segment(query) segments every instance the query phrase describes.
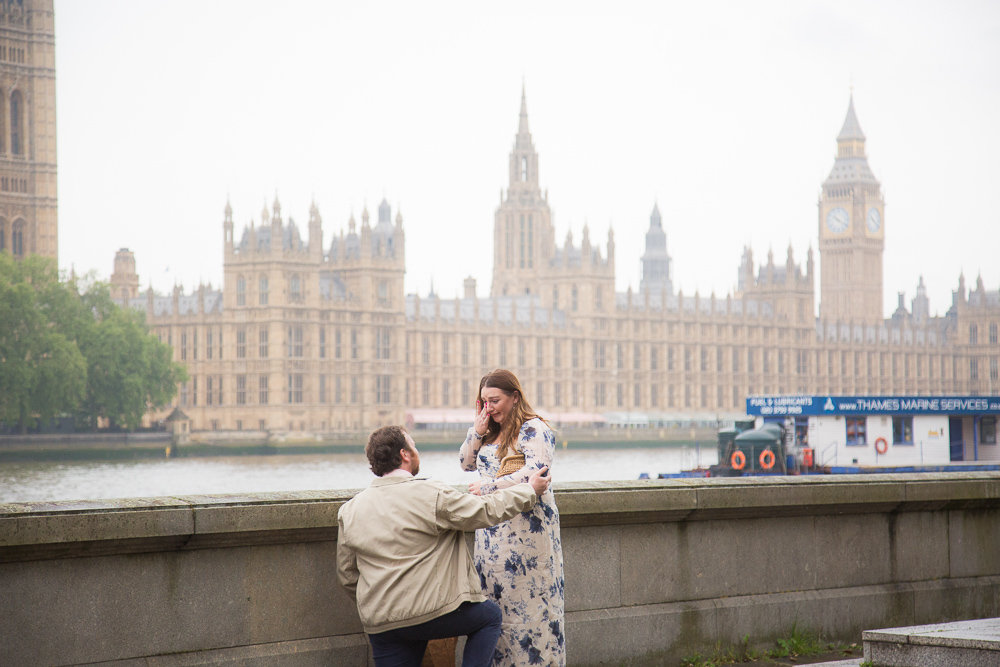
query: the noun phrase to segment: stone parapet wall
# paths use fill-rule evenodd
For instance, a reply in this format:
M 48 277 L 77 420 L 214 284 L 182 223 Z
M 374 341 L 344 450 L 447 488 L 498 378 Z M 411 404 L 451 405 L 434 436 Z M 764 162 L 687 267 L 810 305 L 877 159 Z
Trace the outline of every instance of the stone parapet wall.
M 1000 475 L 988 472 L 914 475 L 675 480 L 557 485 L 556 499 L 561 512 L 566 570 L 567 643 L 570 664 L 675 664 L 682 656 L 739 641 L 745 634 L 761 644 L 788 634 L 793 624 L 844 640 L 859 641 L 861 630 L 1000 615 Z M 233 664 L 246 665 L 366 665 L 370 654 L 353 605 L 335 581 L 336 512 L 352 492 L 314 492 L 0 505 L 0 665 L 99 665 L 120 667 Z

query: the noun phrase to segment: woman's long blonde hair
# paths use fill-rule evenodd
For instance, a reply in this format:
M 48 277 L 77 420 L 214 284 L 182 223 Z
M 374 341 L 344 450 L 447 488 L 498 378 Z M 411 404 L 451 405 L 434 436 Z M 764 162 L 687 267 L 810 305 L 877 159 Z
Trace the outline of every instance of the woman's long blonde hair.
M 490 417 L 488 423 L 487 433 L 483 437 L 484 444 L 498 443 L 496 455 L 499 460 L 506 456 L 509 450 L 513 450 L 520 430 L 523 423 L 533 418 L 541 418 L 534 412 L 526 398 L 518 379 L 511 371 L 504 369 L 497 369 L 486 374 L 481 380 L 477 401 L 481 401 L 482 391 L 486 387 L 500 389 L 506 396 L 515 396 L 519 399 L 515 404 L 505 424 L 501 426 Z

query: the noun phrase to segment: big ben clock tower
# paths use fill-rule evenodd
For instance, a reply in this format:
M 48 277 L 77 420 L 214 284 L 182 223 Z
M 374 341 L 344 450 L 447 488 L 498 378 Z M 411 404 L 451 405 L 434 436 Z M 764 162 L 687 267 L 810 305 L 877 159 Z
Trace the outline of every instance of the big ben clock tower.
M 854 109 L 852 96 L 843 126 L 837 138 L 838 151 L 832 171 L 823 185 L 819 203 L 819 246 L 821 265 L 820 318 L 830 320 L 876 322 L 883 320 L 882 293 L 882 262 L 885 228 L 884 200 L 879 183 L 870 169 L 865 152 L 865 139 Z

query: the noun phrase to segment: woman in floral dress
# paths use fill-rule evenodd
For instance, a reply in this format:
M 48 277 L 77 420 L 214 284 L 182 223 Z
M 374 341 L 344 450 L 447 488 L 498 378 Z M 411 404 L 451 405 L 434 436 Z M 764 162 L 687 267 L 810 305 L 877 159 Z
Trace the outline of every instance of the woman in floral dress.
M 550 488 L 542 496 L 533 509 L 495 527 L 476 531 L 475 563 L 485 594 L 500 606 L 503 614 L 502 631 L 494 657 L 494 666 L 565 665 L 564 582 L 559 516 Z M 470 485 L 470 493 L 482 495 L 526 481 L 533 471 L 551 466 L 555 439 L 548 425 L 533 412 L 514 373 L 503 369 L 493 371 L 482 378 L 475 422 L 461 448 L 460 459 L 463 470 L 479 470 L 481 477 Z M 497 477 L 502 458 L 512 451 L 524 454 L 525 466 L 510 474 Z

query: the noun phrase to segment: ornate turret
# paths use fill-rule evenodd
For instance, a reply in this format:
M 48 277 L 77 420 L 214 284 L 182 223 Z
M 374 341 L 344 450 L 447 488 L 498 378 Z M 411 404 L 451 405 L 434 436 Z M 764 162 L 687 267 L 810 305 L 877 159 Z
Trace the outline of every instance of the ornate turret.
M 273 212 L 270 218 L 271 231 L 270 242 L 271 251 L 275 253 L 280 253 L 283 247 L 282 226 L 282 220 L 280 214 L 280 205 L 276 192 L 273 204 Z
M 671 259 L 667 252 L 666 235 L 663 229 L 661 215 L 655 202 L 651 215 L 649 227 L 646 234 L 645 251 L 641 259 L 641 269 L 640 292 L 646 292 L 651 290 L 655 293 L 663 291 L 673 295 Z
M 607 246 L 607 260 L 613 271 L 615 257 L 615 246 L 613 229 L 609 224 Z
M 362 213 L 362 222 L 360 236 L 361 247 L 363 256 L 369 257 L 373 254 L 372 241 L 372 231 L 369 222 L 369 214 L 366 205 Z
M 229 199 L 227 196 L 227 202 L 224 211 L 224 238 L 225 252 L 230 255 L 233 251 L 233 247 L 234 243 L 233 238 L 233 227 L 232 210 Z
M 314 199 L 310 205 L 309 216 L 309 249 L 311 254 L 318 258 L 322 257 L 323 238 L 322 225 L 322 219 Z
M 114 271 L 111 276 L 110 280 L 111 294 L 112 298 L 119 299 L 126 303 L 131 299 L 135 299 L 138 295 L 139 283 L 134 255 L 128 248 L 122 248 L 115 254 L 114 265 Z
M 929 299 L 927 295 L 927 290 L 923 280 L 923 276 L 920 276 L 916 291 L 916 295 L 911 302 L 911 311 L 914 322 L 918 325 L 922 325 L 926 323 L 929 318 Z

